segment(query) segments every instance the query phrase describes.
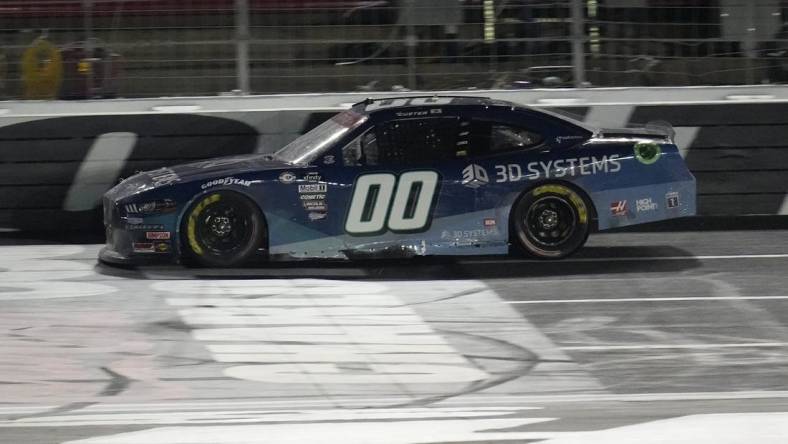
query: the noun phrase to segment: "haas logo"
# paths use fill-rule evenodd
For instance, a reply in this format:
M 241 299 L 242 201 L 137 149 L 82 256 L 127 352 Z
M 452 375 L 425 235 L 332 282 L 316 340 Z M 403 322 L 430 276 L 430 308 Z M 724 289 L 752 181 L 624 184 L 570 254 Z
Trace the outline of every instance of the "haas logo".
M 462 172 L 463 176 L 462 180 L 462 184 L 471 188 L 476 188 L 489 183 L 489 178 L 487 172 L 482 166 L 475 164 L 469 164 Z

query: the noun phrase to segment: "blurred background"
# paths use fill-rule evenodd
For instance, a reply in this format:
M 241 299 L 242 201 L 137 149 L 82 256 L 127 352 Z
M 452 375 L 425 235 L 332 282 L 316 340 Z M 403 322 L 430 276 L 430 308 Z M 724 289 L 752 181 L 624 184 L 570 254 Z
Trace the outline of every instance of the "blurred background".
M 317 92 L 486 89 L 497 88 L 724 85 L 782 83 L 788 80 L 788 30 L 784 18 L 788 2 L 777 0 L 569 0 L 548 2 L 535 0 L 289 0 L 1 0 L 0 5 L 0 99 L 65 99 Z

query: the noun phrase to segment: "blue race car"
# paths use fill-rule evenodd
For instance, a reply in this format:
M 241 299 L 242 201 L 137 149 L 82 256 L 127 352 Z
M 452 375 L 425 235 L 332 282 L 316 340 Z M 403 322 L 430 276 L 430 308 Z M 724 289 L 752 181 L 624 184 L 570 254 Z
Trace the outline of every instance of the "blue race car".
M 235 267 L 258 255 L 274 260 L 309 258 L 391 258 L 421 255 L 475 255 L 506 254 L 513 248 L 536 258 L 555 259 L 570 255 L 584 244 L 590 232 L 696 214 L 696 182 L 678 152 L 669 126 L 611 130 L 593 128 L 561 115 L 488 98 L 435 96 L 366 100 L 333 117 L 275 153 L 213 159 L 140 173 L 121 182 L 103 197 L 107 242 L 99 257 L 105 262 L 121 263 L 161 257 L 211 267 Z

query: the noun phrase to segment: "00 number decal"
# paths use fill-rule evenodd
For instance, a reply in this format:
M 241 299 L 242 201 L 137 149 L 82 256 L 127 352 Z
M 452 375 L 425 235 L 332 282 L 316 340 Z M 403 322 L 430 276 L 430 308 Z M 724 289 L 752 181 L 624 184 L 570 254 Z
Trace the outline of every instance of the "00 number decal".
M 396 231 L 424 231 L 429 225 L 433 201 L 437 189 L 439 177 L 436 171 L 413 171 L 404 173 L 398 179 L 395 175 L 387 173 L 364 174 L 357 179 L 353 192 L 345 226 L 346 232 L 350 234 L 373 234 L 387 230 Z

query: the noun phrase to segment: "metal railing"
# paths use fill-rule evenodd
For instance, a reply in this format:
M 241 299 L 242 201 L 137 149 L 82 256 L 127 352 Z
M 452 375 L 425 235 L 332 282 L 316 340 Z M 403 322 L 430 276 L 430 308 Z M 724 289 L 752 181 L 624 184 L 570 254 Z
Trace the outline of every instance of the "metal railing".
M 537 0 L 12 0 L 0 2 L 0 98 L 83 98 L 266 93 L 509 88 L 780 83 L 788 80 L 788 28 L 783 21 L 784 2 L 776 0 L 567 0 L 550 2 Z

